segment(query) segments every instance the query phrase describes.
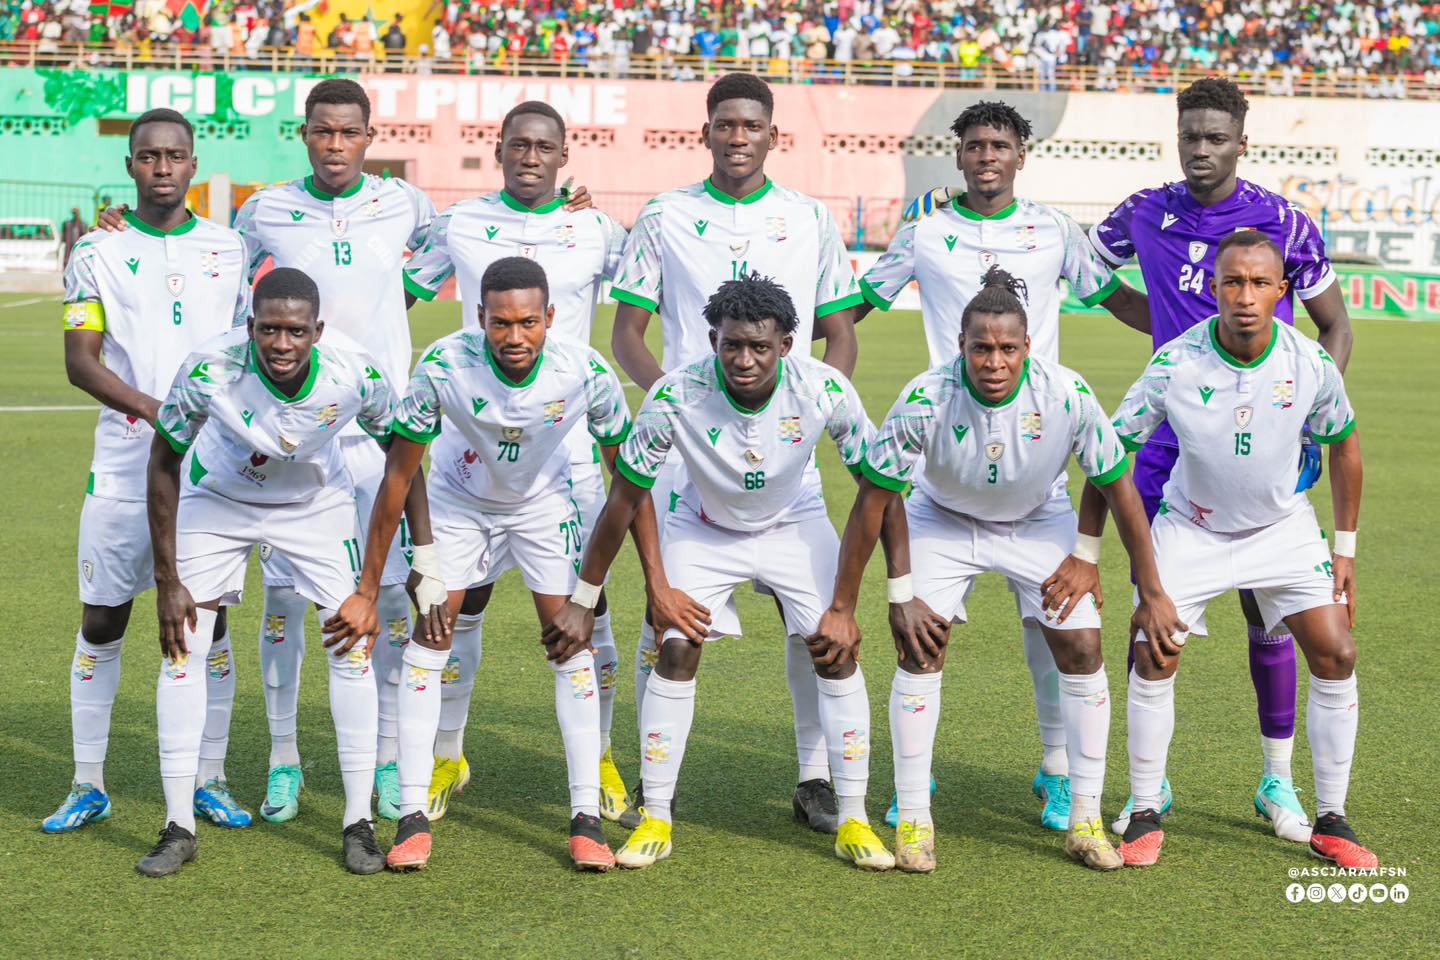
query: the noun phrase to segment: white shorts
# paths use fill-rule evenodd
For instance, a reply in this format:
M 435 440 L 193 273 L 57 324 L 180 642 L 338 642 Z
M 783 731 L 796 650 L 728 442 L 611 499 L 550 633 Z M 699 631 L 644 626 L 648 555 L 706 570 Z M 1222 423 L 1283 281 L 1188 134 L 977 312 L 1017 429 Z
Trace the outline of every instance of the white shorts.
M 681 503 L 666 518 L 662 554 L 663 564 L 670 584 L 710 610 L 712 619 L 708 639 L 742 635 L 732 594 L 737 586 L 750 580 L 767 588 L 780 602 L 788 635 L 810 636 L 818 628 L 820 617 L 832 600 L 840 539 L 826 516 L 784 523 L 753 533 L 734 531 L 703 521 L 687 504 Z M 665 639 L 680 635 L 679 631 L 669 630 Z
M 354 490 L 362 548 L 365 543 L 373 507 L 384 473 L 386 453 L 375 441 L 367 436 L 346 437 L 340 438 L 342 456 Z M 410 547 L 408 525 L 403 517 L 390 546 L 381 580 L 382 587 L 403 584 L 407 581 L 410 569 L 406 554 Z M 296 576 L 282 554 L 264 548 L 261 552 L 262 571 L 267 586 L 292 587 Z
M 913 592 L 941 616 L 961 624 L 967 621 L 965 602 L 977 576 L 991 571 L 1006 576 L 1022 617 L 1059 630 L 1100 629 L 1101 621 L 1092 596 L 1087 595 L 1078 602 L 1064 623 L 1046 623 L 1040 584 L 1050 577 L 1075 547 L 1079 522 L 1072 511 L 1045 518 L 1000 522 L 978 520 L 940 507 L 922 491 L 915 490 L 905 504 L 909 529 Z
M 1270 527 L 1237 535 L 1206 530 L 1172 512 L 1160 513 L 1152 523 L 1152 541 L 1163 587 L 1175 605 L 1181 621 L 1193 627 L 1202 622 L 1207 605 L 1213 598 L 1240 589 L 1251 589 L 1268 633 L 1290 615 L 1334 603 L 1330 550 L 1309 503 Z
M 558 494 L 541 498 L 521 513 L 483 512 L 473 499 L 440 482 L 429 490 L 431 522 L 447 590 L 456 591 L 492 583 L 510 569 L 518 568 L 527 587 L 534 593 L 567 597 L 574 591 L 584 543 L 574 501 Z
M 179 501 L 176 539 L 177 573 L 197 603 L 219 598 L 226 602 L 237 602 L 245 581 L 246 563 L 252 547 L 263 544 L 271 549 L 271 558 L 284 557 L 293 575 L 295 592 L 324 609 L 336 609 L 355 591 L 361 570 L 361 545 L 351 493 L 333 488 L 322 489 L 312 501 L 296 504 L 245 504 L 202 489 L 186 486 Z
M 80 601 L 87 605 L 112 607 L 123 605 L 154 586 L 152 547 L 148 524 L 146 502 L 108 499 L 86 494 L 80 519 L 77 562 Z

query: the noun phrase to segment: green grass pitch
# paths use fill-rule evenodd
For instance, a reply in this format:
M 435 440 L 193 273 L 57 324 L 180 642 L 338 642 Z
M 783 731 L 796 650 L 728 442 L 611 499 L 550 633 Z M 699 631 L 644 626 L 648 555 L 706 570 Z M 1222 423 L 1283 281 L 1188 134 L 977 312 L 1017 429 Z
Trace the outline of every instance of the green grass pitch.
M 1099 876 L 1064 858 L 1061 835 L 1042 830 L 1029 786 L 1040 752 L 1013 604 L 998 578 L 982 580 L 971 606 L 972 622 L 953 636 L 936 757 L 939 873 L 929 877 L 861 874 L 834 858 L 829 840 L 792 823 L 789 802 L 795 763 L 780 630 L 769 602 L 741 591 L 746 637 L 710 645 L 700 675 L 698 712 L 678 796 L 674 857 L 647 872 L 579 876 L 567 866 L 565 768 L 532 606 L 513 574 L 497 589 L 485 627 L 485 653 L 466 739 L 475 780 L 438 826 L 431 868 L 414 876 L 349 877 L 339 861 L 341 792 L 314 618 L 299 723 L 307 786 L 296 822 L 232 832 L 201 826 L 202 859 L 173 880 L 144 880 L 133 869 L 163 823 L 153 708 L 157 658 L 153 594 L 138 600 L 126 644 L 107 775 L 116 813 L 109 821 L 66 836 L 43 836 L 37 825 L 63 797 L 71 773 L 67 674 L 78 617 L 73 549 L 95 416 L 85 411 L 19 412 L 16 407 L 90 404 L 65 382 L 57 302 L 0 296 L 0 422 L 10 445 L 5 461 L 0 586 L 0 956 L 227 956 L 612 957 L 1292 956 L 1433 955 L 1440 888 L 1427 882 L 1440 857 L 1433 793 L 1440 783 L 1435 687 L 1440 655 L 1424 620 L 1437 532 L 1436 365 L 1440 327 L 1386 322 L 1359 323 L 1350 379 L 1368 464 L 1360 554 L 1359 670 L 1363 716 L 1351 790 L 1350 816 L 1383 863 L 1408 869 L 1409 903 L 1290 905 L 1288 870 L 1319 865 L 1302 848 L 1274 838 L 1250 807 L 1261 763 L 1242 621 L 1233 598 L 1212 605 L 1210 635 L 1187 648 L 1169 771 L 1178 799 L 1160 866 Z M 252 568 L 251 599 L 232 619 L 240 680 L 227 773 L 239 797 L 254 811 L 262 798 L 268 743 L 257 665 L 259 578 Z M 874 315 L 861 326 L 859 389 L 876 419 L 926 358 L 918 314 Z M 1104 811 L 1108 822 L 1126 796 L 1124 647 L 1129 595 L 1125 558 L 1112 525 L 1105 548 L 1106 648 L 1114 707 Z M 1111 320 L 1067 318 L 1063 353 L 1112 409 L 1147 357 L 1147 342 Z M 886 706 L 893 665 L 877 557 L 863 596 L 864 654 L 875 733 L 869 812 L 878 824 L 892 787 Z M 628 545 L 610 587 L 622 663 L 614 751 L 627 781 L 635 778 L 637 751 L 631 670 L 642 590 Z M 417 349 L 455 326 L 458 306 L 418 304 L 412 318 Z M 821 451 L 833 521 L 843 524 L 853 489 L 829 446 Z M 1314 812 L 1302 682 L 1295 778 Z M 1322 522 L 1330 517 L 1327 485 L 1314 492 Z M 608 345 L 608 311 L 595 340 Z M 608 824 L 612 846 L 625 835 Z

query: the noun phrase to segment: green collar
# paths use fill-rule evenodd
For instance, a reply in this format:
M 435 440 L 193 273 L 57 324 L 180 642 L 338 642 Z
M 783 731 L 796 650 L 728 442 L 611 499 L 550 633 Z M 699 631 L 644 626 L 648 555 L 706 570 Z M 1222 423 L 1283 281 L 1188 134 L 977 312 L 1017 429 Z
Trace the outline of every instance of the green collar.
M 721 203 L 729 205 L 744 204 L 751 204 L 757 202 L 765 196 L 773 187 L 773 181 L 767 177 L 763 185 L 745 197 L 741 198 L 736 198 L 722 192 L 707 178 L 703 183 L 704 190 L 710 197 Z
M 1020 377 L 1011 393 L 1000 401 L 989 401 L 979 392 L 968 376 L 968 363 L 963 355 L 958 358 L 961 366 L 962 381 L 967 390 L 976 401 L 985 407 L 996 408 L 1005 406 L 1014 401 L 1027 379 L 1031 360 L 1027 357 Z
M 714 359 L 716 374 L 723 394 L 733 409 L 743 415 L 750 416 L 761 413 L 767 408 L 782 384 L 785 370 L 782 358 L 777 361 L 777 377 L 771 394 L 760 407 L 754 409 L 748 408 L 739 403 L 730 393 L 725 379 L 724 372 L 717 355 Z
M 563 207 L 567 199 L 566 197 L 557 197 L 538 207 L 533 208 L 529 207 L 502 188 L 500 192 L 500 197 L 505 206 L 515 211 L 527 214 L 540 215 L 548 214 Z
M 155 237 L 179 236 L 189 233 L 198 225 L 199 219 L 192 212 L 188 219 L 169 231 L 161 230 L 143 221 L 136 216 L 133 211 L 127 210 L 122 213 L 125 221 L 132 227 L 144 234 Z
M 1215 350 L 1224 362 L 1233 367 L 1240 369 L 1252 369 L 1262 365 L 1272 352 L 1278 339 L 1278 321 L 1272 321 L 1271 337 L 1268 345 L 1256 359 L 1248 363 L 1240 360 L 1231 355 L 1221 344 L 1218 337 L 1218 329 L 1219 317 L 1217 315 L 1211 319 L 1209 326 L 1210 339 Z
M 545 354 L 543 345 L 534 364 L 524 379 L 518 382 L 511 380 L 504 372 L 492 354 L 487 337 L 484 341 L 485 358 L 498 380 L 504 385 L 511 388 L 521 388 L 530 386 L 536 379 L 541 368 Z
M 1014 199 L 1010 204 L 993 214 L 987 216 L 978 213 L 962 204 L 967 194 L 962 193 L 953 200 L 952 209 L 958 214 L 967 219 L 977 221 L 1006 219 L 1015 213 L 1018 208 L 1018 199 Z
M 316 185 L 313 175 L 308 175 L 304 178 L 303 185 L 305 191 L 318 200 L 327 201 L 344 198 L 349 198 L 358 194 L 364 186 L 365 176 L 363 172 L 359 179 L 350 187 L 338 194 L 330 194 L 323 191 Z
M 307 399 L 312 392 L 318 376 L 320 361 L 317 347 L 312 347 L 307 376 L 297 393 L 292 397 L 282 392 L 266 373 L 258 358 L 258 350 L 253 340 L 251 341 L 250 360 L 251 366 L 261 382 L 277 399 L 286 404 L 297 403 Z

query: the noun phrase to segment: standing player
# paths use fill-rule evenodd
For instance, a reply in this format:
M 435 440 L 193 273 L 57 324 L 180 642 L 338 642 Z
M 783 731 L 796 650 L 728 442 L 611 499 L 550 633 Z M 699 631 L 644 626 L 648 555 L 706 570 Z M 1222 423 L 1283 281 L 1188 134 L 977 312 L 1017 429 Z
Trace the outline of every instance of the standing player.
M 121 647 L 135 597 L 154 583 L 152 555 L 145 524 L 145 465 L 160 399 L 177 369 L 192 350 L 246 317 L 247 294 L 242 241 L 230 230 L 187 212 L 183 202 L 197 167 L 191 123 L 173 110 L 159 109 L 142 114 L 131 126 L 126 167 L 137 188 L 136 208 L 123 214 L 133 229 L 121 234 L 95 230 L 78 242 L 65 270 L 65 359 L 69 380 L 103 404 L 80 527 L 79 588 L 84 612 L 71 670 L 71 706 L 75 773 L 69 797 L 42 825 L 47 832 L 66 832 L 110 816 L 111 807 L 103 776 L 111 713 L 119 683 Z M 217 617 L 206 673 L 212 713 L 206 718 L 199 775 L 191 788 L 196 811 L 225 826 L 247 827 L 252 818 L 232 799 L 223 771 L 236 680 L 224 612 Z
M 571 211 L 557 187 L 559 171 L 569 160 L 564 120 L 549 104 L 530 100 L 513 108 L 504 118 L 494 153 L 504 175 L 504 189 L 450 206 L 434 221 L 425 242 L 404 270 L 406 291 L 413 297 L 431 301 L 452 276 L 456 277 L 465 328 L 479 330 L 481 281 L 488 267 L 500 258 L 519 255 L 534 260 L 544 268 L 555 315 L 550 335 L 588 345 L 595 308 L 605 279 L 614 277 L 627 232 L 615 220 L 596 210 Z M 491 588 L 487 585 L 468 594 L 456 620 L 448 668 L 441 676 L 441 712 L 427 814 L 431 822 L 444 816 L 449 798 L 470 780 L 470 769 L 463 752 L 463 736 L 482 650 L 482 623 Z M 601 815 L 615 821 L 627 807 L 626 787 L 609 753 L 618 664 L 607 601 L 602 593 L 594 638 L 600 710 L 601 762 Z M 572 496 L 578 509 L 582 535 L 587 538 L 606 496 L 599 448 L 586 431 L 572 430 L 567 434 Z M 457 487 L 476 493 L 483 478 L 473 467 L 475 454 L 454 430 L 441 435 L 432 449 L 432 464 Z
M 1297 639 L 1310 669 L 1307 729 L 1313 760 L 1318 817 L 1308 842 L 1313 854 L 1347 868 L 1376 868 L 1377 856 L 1360 845 L 1344 813 L 1358 724 L 1358 693 L 1354 673 L 1355 543 L 1362 484 L 1362 462 L 1354 417 L 1338 367 L 1326 350 L 1278 319 L 1277 308 L 1289 292 L 1285 251 L 1262 233 L 1248 230 L 1231 234 L 1219 243 L 1208 285 L 1220 313 L 1162 345 L 1119 408 L 1114 424 L 1129 449 L 1137 449 L 1167 421 L 1180 445 L 1151 530 L 1160 577 L 1186 624 L 1202 623 L 1207 602 L 1234 589 L 1251 589 L 1265 628 L 1272 631 L 1283 623 Z M 1134 643 L 1135 665 L 1129 681 L 1129 755 L 1133 809 L 1120 851 L 1128 865 L 1156 864 L 1164 837 L 1160 821 L 1165 763 L 1175 724 L 1174 678 L 1187 633 L 1148 633 Z M 1333 560 L 1310 502 L 1295 485 L 1294 466 L 1300 455 L 1302 426 L 1315 442 L 1329 446 L 1335 531 Z
M 1002 102 L 982 101 L 961 112 L 950 129 L 959 140 L 955 156 L 966 190 L 936 206 L 934 192 L 924 218 L 908 217 L 883 255 L 859 282 L 866 301 L 856 314 L 861 319 L 875 306 L 886 312 L 911 280 L 919 280 L 924 324 L 932 368 L 952 360 L 966 306 L 982 289 L 987 271 L 996 264 L 1020 280 L 1031 354 L 1058 364 L 1063 282 L 1086 305 L 1100 304 L 1128 326 L 1149 330 L 1146 297 L 1123 284 L 1107 263 L 1093 250 L 1081 227 L 1059 209 L 1015 196 L 1015 178 L 1024 165 L 1031 125 L 1016 109 Z M 1037 619 L 1025 616 L 1022 598 L 1016 595 L 1026 660 L 1031 673 L 1042 748 L 1042 762 L 1032 782 L 1032 790 L 1045 804 L 1040 817 L 1043 827 L 1065 831 L 1071 823 L 1069 770 L 1056 663 Z M 1049 493 L 1057 509 L 1070 507 L 1063 470 Z M 893 803 L 886 822 L 897 824 L 898 807 Z
M 672 800 L 695 711 L 696 674 L 705 640 L 741 634 L 732 594 L 739 584 L 758 581 L 776 594 L 790 644 L 805 644 L 819 625 L 836 564 L 837 537 L 829 521 L 812 458 L 822 435 L 829 434 L 850 471 L 858 470 L 874 430 L 853 387 L 839 370 L 792 350 L 799 321 L 792 299 L 777 282 L 750 272 L 723 283 L 704 308 L 713 353 L 663 376 L 641 409 L 633 435 L 622 445 L 616 478 L 580 571 L 581 583 L 547 635 L 563 646 L 586 642 L 595 596 L 631 523 L 673 449 L 683 461 L 688 478 L 675 509 L 667 514 L 663 558 L 668 583 L 713 613 L 708 628 L 663 629 L 656 663 L 641 710 L 644 809 L 642 822 L 615 857 L 620 866 L 642 869 L 671 854 Z M 855 648 L 822 641 L 809 645 L 823 738 L 842 820 L 834 845 L 836 855 L 868 870 L 889 870 L 895 861 L 869 825 L 865 809 L 870 737 L 869 703 Z
M 367 354 L 338 332 L 322 345 L 319 291 L 299 270 L 278 267 L 256 285 L 250 327 L 215 338 L 187 359 L 159 411 L 148 471 L 148 514 L 155 559 L 163 663 L 156 692 L 161 768 L 168 818 L 159 843 L 137 866 L 147 876 L 171 875 L 197 856 L 196 840 L 185 788 L 195 773 L 207 695 L 191 662 L 205 664 L 218 607 L 239 595 L 251 547 L 263 542 L 288 560 L 299 593 L 324 613 L 335 610 L 353 588 L 361 560 L 353 489 L 340 448 L 342 430 L 353 419 L 375 440 L 388 441 L 392 419 L 390 388 Z M 370 819 L 376 748 L 377 704 L 369 646 L 330 638 L 330 695 L 345 797 L 343 848 L 347 870 L 364 875 L 384 868 Z M 188 455 L 189 468 L 182 484 L 181 465 Z
M 570 491 L 567 435 L 584 422 L 610 467 L 632 424 L 619 381 L 598 353 L 583 343 L 546 335 L 554 313 L 543 268 L 527 258 L 507 257 L 493 262 L 481 277 L 480 330 L 464 329 L 431 344 L 420 361 L 397 411 L 396 434 L 369 529 L 368 556 L 379 557 L 399 525 L 400 506 L 428 446 L 448 427 L 475 455 L 463 484 L 451 470 L 437 472 L 430 497 L 444 586 L 449 593 L 449 611 L 459 611 L 467 590 L 491 585 L 510 568 L 520 568 L 544 631 L 573 591 L 583 540 Z M 601 830 L 599 713 L 593 650 L 587 643 L 558 644 L 545 640 L 545 654 L 555 672 L 555 708 L 566 753 L 571 809 L 569 849 L 577 869 L 607 870 L 615 861 Z M 388 864 L 396 870 L 420 869 L 429 861 L 432 838 L 426 810 L 441 703 L 441 675 L 450 657 L 449 628 L 437 643 L 420 636 L 404 650 L 405 680 L 400 693 L 400 752 L 401 818 Z M 342 636 L 367 637 L 377 629 L 375 604 L 380 576 L 379 562 L 367 562 L 357 591 L 335 619 Z M 637 520 L 637 542 L 649 584 L 663 584 L 652 511 Z
M 1178 147 L 1185 180 L 1134 193 L 1090 232 L 1095 247 L 1116 266 L 1137 257 L 1151 303 L 1152 339 L 1155 350 L 1217 312 L 1212 283 L 1219 243 L 1238 230 L 1257 229 L 1283 250 L 1287 293 L 1276 305 L 1278 320 L 1293 325 L 1293 306 L 1288 291 L 1298 295 L 1319 331 L 1319 340 L 1343 373 L 1354 340 L 1342 294 L 1325 252 L 1322 236 L 1312 221 L 1282 197 L 1238 178 L 1235 168 L 1247 145 L 1244 123 L 1248 105 L 1239 89 L 1227 79 L 1206 77 L 1179 93 Z M 1267 633 L 1258 604 L 1242 591 L 1242 604 L 1248 623 L 1251 674 L 1257 697 L 1264 768 L 1253 802 L 1258 813 L 1270 820 L 1277 835 L 1299 843 L 1308 840 L 1311 829 L 1296 795 L 1291 773 L 1297 690 L 1297 672 L 1293 636 L 1279 623 L 1277 633 Z M 1179 452 L 1173 429 L 1162 422 L 1136 459 L 1136 481 L 1152 520 Z M 1318 448 L 1307 442 L 1297 490 L 1307 489 L 1319 476 Z M 1162 814 L 1172 804 L 1168 779 L 1160 802 Z M 1131 804 L 1113 826 L 1123 834 Z
M 1141 600 L 1135 623 L 1150 632 L 1175 629 L 1174 608 L 1160 587 L 1142 505 L 1126 469 L 1126 452 L 1087 383 L 1075 372 L 1031 351 L 1020 281 L 993 265 L 962 313 L 958 355 L 911 381 L 900 394 L 864 460 L 864 479 L 845 531 L 833 602 L 818 633 L 844 643 L 859 641 L 855 610 L 861 577 L 880 530 L 882 514 L 914 480 L 915 492 L 905 503 L 911 555 L 888 585 L 899 660 L 889 701 L 899 813 L 896 847 L 897 867 L 915 873 L 936 869 L 928 786 L 950 622 L 966 623 L 965 601 L 978 574 L 994 571 L 1007 576 L 1023 615 L 1039 625 L 1057 663 L 1059 696 L 1072 783 L 1066 852 L 1095 870 L 1118 869 L 1124 863 L 1106 836 L 1099 816 L 1110 716 L 1108 683 L 1101 654 L 1100 618 L 1091 594 L 1099 585 L 1097 565 L 1077 553 L 1077 518 L 1069 501 L 1052 494 L 1071 454 L 1116 511 L 1123 540 L 1134 559 Z
M 612 294 L 618 302 L 611 347 L 618 362 L 637 384 L 648 391 L 664 374 L 711 355 L 707 331 L 698 321 L 708 300 L 719 284 L 753 272 L 772 277 L 792 296 L 799 317 L 794 339 L 808 356 L 811 339 L 826 339 L 825 361 L 848 376 L 853 372 L 857 348 L 850 310 L 861 303 L 848 254 L 828 209 L 820 201 L 773 182 L 764 173 L 764 162 L 780 136 L 773 122 L 773 97 L 767 83 L 750 74 L 728 74 L 714 83 L 707 94 L 707 120 L 700 132 L 713 157 L 713 170 L 707 180 L 659 195 L 646 205 L 633 228 Z M 810 655 L 799 638 L 786 646 L 787 679 L 794 705 L 799 775 L 792 807 L 816 829 L 833 833 L 838 827 L 834 791 L 830 783 Z M 636 703 L 642 705 L 657 650 L 652 626 L 642 628 L 636 659 Z M 677 458 L 658 478 L 652 490 L 658 510 L 666 512 L 676 507 L 684 481 Z M 661 314 L 664 362 L 658 362 L 643 340 L 651 313 Z M 638 825 L 640 797 L 620 821 L 627 826 Z

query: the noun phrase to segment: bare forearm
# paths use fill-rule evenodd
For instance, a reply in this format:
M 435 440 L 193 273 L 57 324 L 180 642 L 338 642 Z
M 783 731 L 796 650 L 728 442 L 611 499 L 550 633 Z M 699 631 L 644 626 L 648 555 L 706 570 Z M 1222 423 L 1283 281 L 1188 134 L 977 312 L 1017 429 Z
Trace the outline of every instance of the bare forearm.
M 405 501 L 404 510 L 409 532 L 411 543 L 417 545 L 433 544 L 433 536 L 428 509 L 428 493 L 423 470 L 418 468 L 413 476 L 411 486 Z
M 624 539 L 627 530 L 631 528 L 641 507 L 641 499 L 650 497 L 648 492 L 618 476 L 613 479 L 611 492 L 596 524 L 580 570 L 580 579 L 591 584 L 599 584 L 604 581 Z
M 645 311 L 632 305 L 622 303 L 617 309 L 614 328 L 612 334 L 612 351 L 620 367 L 641 388 L 648 391 L 665 373 L 645 342 L 645 331 L 650 315 Z
M 898 495 L 889 497 L 883 515 L 880 531 L 880 539 L 886 562 L 887 578 L 895 578 L 909 573 L 911 569 L 909 553 L 908 525 L 903 499 Z
M 1079 533 L 1086 535 L 1098 537 L 1103 535 L 1109 505 L 1106 495 L 1092 483 L 1086 482 L 1083 487 L 1078 515 Z
M 1345 440 L 1332 446 L 1330 454 L 1330 472 L 1335 530 L 1356 531 L 1363 484 L 1363 462 L 1357 433 L 1353 432 Z
M 1121 282 L 1119 287 L 1105 300 L 1100 304 L 1125 325 L 1137 331 L 1148 335 L 1152 333 L 1152 328 L 1147 295 Z
M 70 350 L 67 344 L 66 357 L 66 372 L 70 383 L 88 394 L 105 406 L 127 415 L 137 417 L 153 425 L 160 405 L 159 400 L 127 384 L 117 375 L 102 364 L 97 356 Z
M 630 527 L 645 581 L 652 589 L 669 585 L 663 567 L 659 545 L 658 522 L 651 498 L 646 495 L 640 503 Z
M 1308 314 L 1316 325 L 1318 333 L 1318 340 L 1343 373 L 1347 367 L 1354 340 L 1353 330 L 1338 280 L 1317 296 L 1303 302 Z
M 377 596 L 386 558 L 411 492 L 416 471 L 412 465 L 407 471 L 406 464 L 392 463 L 387 459 L 386 473 L 377 492 L 369 523 L 362 574 L 356 592 L 372 600 Z M 425 533 L 429 534 L 427 521 Z
M 822 361 L 843 373 L 847 378 L 853 375 L 858 355 L 858 342 L 854 327 L 853 310 L 843 310 L 822 318 L 817 318 L 814 326 L 816 339 L 824 338 L 826 343 Z
M 181 456 L 173 451 L 163 437 L 155 436 L 147 472 L 147 515 L 152 545 L 156 584 L 175 583 L 178 579 L 176 560 L 176 531 L 179 491 Z
M 1156 596 L 1162 589 L 1150 537 L 1150 529 L 1145 515 L 1143 503 L 1128 473 L 1120 479 L 1100 488 L 1103 498 L 1115 515 L 1117 529 L 1130 559 L 1137 587 L 1142 596 Z
M 862 479 L 858 493 L 842 537 L 835 588 L 831 606 L 831 610 L 853 612 L 857 604 L 859 587 L 866 566 L 881 532 L 889 502 L 897 496 Z M 908 549 L 904 569 L 891 569 L 892 576 L 901 576 L 908 572 Z

